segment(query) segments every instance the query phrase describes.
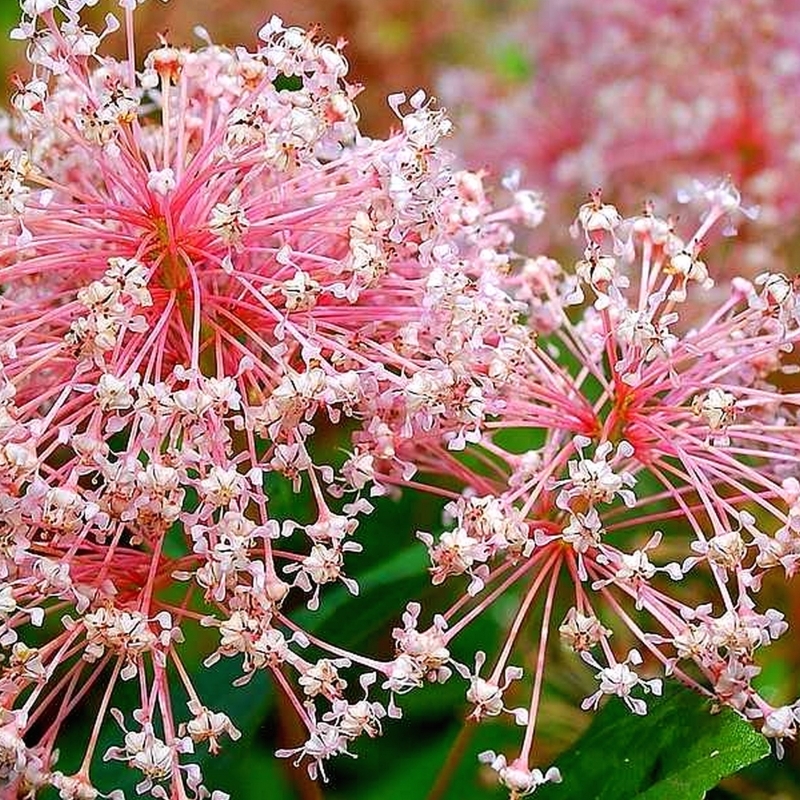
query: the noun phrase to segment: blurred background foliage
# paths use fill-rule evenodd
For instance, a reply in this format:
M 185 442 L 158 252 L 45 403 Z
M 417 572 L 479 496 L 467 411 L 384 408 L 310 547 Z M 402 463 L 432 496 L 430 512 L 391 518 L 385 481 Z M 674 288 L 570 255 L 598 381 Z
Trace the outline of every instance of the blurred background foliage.
M 479 727 L 465 724 L 464 683 L 457 679 L 419 691 L 405 697 L 405 721 L 386 725 L 383 738 L 359 744 L 357 761 L 341 757 L 330 766 L 330 784 L 315 785 L 288 761 L 273 758 L 275 748 L 295 746 L 303 737 L 295 717 L 261 673 L 244 689 L 230 685 L 239 672 L 238 662 L 225 659 L 212 670 L 199 668 L 203 657 L 214 648 L 211 631 L 194 631 L 184 651 L 201 696 L 213 698 L 243 732 L 243 740 L 202 763 L 208 785 L 229 792 L 234 800 L 438 800 L 499 797 L 494 774 L 475 765 L 479 750 L 513 748 L 519 733 L 506 723 L 489 720 Z M 529 11 L 533 0 L 272 0 L 269 4 L 227 0 L 172 0 L 168 4 L 149 0 L 137 12 L 139 52 L 157 44 L 161 33 L 174 45 L 197 43 L 192 28 L 202 24 L 217 43 L 254 45 L 257 28 L 275 12 L 289 24 L 318 25 L 328 39 L 347 38 L 352 80 L 366 87 L 359 99 L 363 131 L 381 136 L 396 121 L 385 100 L 388 93 L 435 86 L 441 70 L 452 65 L 477 65 L 513 85 L 530 78 L 535 66 L 518 37 L 502 36 L 518 11 Z M 672 694 L 645 719 L 632 718 L 618 703 L 609 703 L 584 738 L 563 757 L 565 780 L 575 768 L 604 800 L 703 797 L 703 788 L 681 794 L 674 784 L 644 792 L 644 788 L 681 769 L 691 747 L 722 750 L 727 759 L 714 779 L 751 762 L 757 762 L 707 794 L 715 800 L 789 800 L 800 797 L 800 755 L 792 745 L 784 761 L 766 758 L 763 740 L 747 732 L 733 715 L 709 718 L 703 700 L 680 692 Z M 352 573 L 360 582 L 362 595 L 355 600 L 340 586 L 330 590 L 320 613 L 302 612 L 306 628 L 322 638 L 333 629 L 340 644 L 386 656 L 391 651 L 388 633 L 407 601 L 432 599 L 424 547 L 413 537 L 416 530 L 441 531 L 441 503 L 409 492 L 400 501 L 383 497 L 359 529 L 365 552 L 353 559 Z M 537 763 L 545 765 L 572 746 L 594 717 L 578 710 L 577 700 L 591 691 L 591 673 L 569 653 L 558 651 L 549 663 L 541 725 L 537 735 Z M 788 701 L 799 693 L 800 650 L 794 637 L 772 647 L 760 684 L 769 695 Z M 507 608 L 494 608 L 461 637 L 455 657 L 470 664 L 474 650 L 494 651 L 501 640 L 518 598 L 506 597 Z M 7 102 L 12 73 L 25 71 L 23 47 L 3 36 L 0 52 L 3 98 Z M 782 584 L 766 587 L 795 630 L 800 626 L 800 589 Z M 91 725 L 92 702 L 72 725 L 74 747 L 62 750 L 62 768 L 79 759 Z M 114 761 L 101 767 L 95 777 L 102 787 L 104 773 L 133 796 L 134 777 Z M 0 27 L 5 34 L 16 22 L 18 10 L 13 0 L 1 0 Z M 609 755 L 618 752 L 625 764 L 631 755 L 647 773 L 634 777 Z M 569 784 L 540 791 L 548 799 L 576 797 Z M 102 733 L 109 746 L 120 734 L 110 723 Z M 436 609 L 447 600 L 438 586 Z M 584 767 L 571 766 L 579 750 Z M 530 667 L 536 654 L 533 645 L 528 655 Z M 284 503 L 297 502 L 287 491 Z

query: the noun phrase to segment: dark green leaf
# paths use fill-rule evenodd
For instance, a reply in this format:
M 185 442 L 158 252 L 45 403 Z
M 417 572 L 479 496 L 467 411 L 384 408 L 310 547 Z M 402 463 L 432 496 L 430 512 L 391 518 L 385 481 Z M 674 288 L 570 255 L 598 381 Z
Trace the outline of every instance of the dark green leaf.
M 648 701 L 649 710 L 646 717 L 635 717 L 618 701 L 609 702 L 577 744 L 556 761 L 565 781 L 560 785 L 547 785 L 537 791 L 537 800 L 557 800 L 579 796 L 584 800 L 699 800 L 723 778 L 766 756 L 770 750 L 766 740 L 733 712 L 727 709 L 718 714 L 710 714 L 709 702 L 687 689 L 675 689 L 662 699 Z

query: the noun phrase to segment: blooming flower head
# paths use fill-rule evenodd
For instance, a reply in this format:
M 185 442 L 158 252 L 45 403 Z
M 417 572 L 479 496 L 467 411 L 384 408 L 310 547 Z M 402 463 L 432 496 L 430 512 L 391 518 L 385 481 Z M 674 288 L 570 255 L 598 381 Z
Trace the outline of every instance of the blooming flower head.
M 777 743 L 796 736 L 797 705 L 774 707 L 754 686 L 761 650 L 783 635 L 788 627 L 780 610 L 759 607 L 758 589 L 769 570 L 791 578 L 800 561 L 798 394 L 781 388 L 796 370 L 794 350 L 800 337 L 800 298 L 796 282 L 774 273 L 752 282 L 734 278 L 725 299 L 698 325 L 687 323 L 684 312 L 695 294 L 707 291 L 712 270 L 678 269 L 675 254 L 689 253 L 696 264 L 707 237 L 731 209 L 712 199 L 697 229 L 685 239 L 660 239 L 661 219 L 624 218 L 607 205 L 600 225 L 591 207 L 580 210 L 577 225 L 587 247 L 574 272 L 542 258 L 508 278 L 527 305 L 529 324 L 540 335 L 517 364 L 501 410 L 485 422 L 481 439 L 462 454 L 443 447 L 440 439 L 418 437 L 402 451 L 420 467 L 415 486 L 425 483 L 447 498 L 444 532 L 417 534 L 430 553 L 432 583 L 462 584 L 461 594 L 426 627 L 424 607 L 413 605 L 413 629 L 422 640 L 436 635 L 437 648 L 468 682 L 467 697 L 476 720 L 510 711 L 523 730 L 519 751 L 512 755 L 480 754 L 513 798 L 533 793 L 540 784 L 561 775 L 536 768 L 536 731 L 550 655 L 559 642 L 591 668 L 596 685 L 580 706 L 593 711 L 607 698 L 619 698 L 633 714 L 647 714 L 647 696 L 662 693 L 662 676 L 672 676 L 746 717 Z M 461 632 L 500 606 L 514 606 L 502 646 L 494 657 L 479 652 L 474 672 L 456 662 Z M 606 259 L 614 263 L 601 285 L 582 265 Z M 528 691 L 527 713 L 507 708 L 509 694 L 518 699 L 524 686 Z M 409 636 L 408 621 L 397 646 Z
M 104 41 L 121 26 L 111 14 L 99 33 L 85 25 L 81 0 L 25 2 L 15 37 L 26 41 L 33 73 L 14 97 L 13 145 L 0 161 L 0 644 L 11 653 L 2 663 L 3 781 L 21 790 L 32 770 L 66 797 L 99 797 L 90 771 L 99 756 L 125 764 L 140 773 L 139 791 L 158 797 L 208 797 L 192 753 L 196 746 L 214 751 L 239 734 L 232 720 L 199 695 L 182 655 L 184 630 L 195 623 L 212 629 L 217 643 L 204 661 L 209 669 L 222 658 L 237 659 L 244 684 L 259 670 L 269 671 L 302 719 L 309 740 L 290 753 L 307 760 L 313 776 L 361 735 L 378 735 L 386 709 L 373 693 L 379 664 L 306 635 L 291 618 L 298 601 L 315 610 L 335 583 L 357 595 L 349 561 L 362 549 L 354 534 L 382 486 L 375 478 L 379 462 L 408 475 L 414 468 L 397 460 L 397 444 L 424 431 L 458 445 L 474 440 L 510 372 L 494 368 L 499 348 L 512 361 L 527 345 L 527 332 L 515 321 L 518 305 L 500 285 L 510 248 L 509 211 L 492 209 L 477 174 L 453 171 L 440 142 L 451 123 L 422 93 L 391 98 L 399 131 L 384 141 L 362 137 L 342 49 L 272 16 L 261 29 L 254 51 L 206 43 L 192 51 L 163 42 L 136 68 L 132 2 L 122 2 L 127 60 L 102 56 Z M 71 776 L 55 770 L 55 755 L 74 710 L 102 679 L 104 686 L 79 771 Z M 317 437 L 345 419 L 356 440 L 343 465 L 329 464 Z M 115 689 L 124 680 L 137 685 L 138 707 L 126 716 L 115 707 Z M 121 743 L 98 755 L 98 736 L 109 713 L 117 719 Z M 413 670 L 431 642 L 425 640 L 407 648 Z M 442 671 L 436 655 L 425 664 L 427 672 Z M 309 502 L 279 502 L 302 492 Z

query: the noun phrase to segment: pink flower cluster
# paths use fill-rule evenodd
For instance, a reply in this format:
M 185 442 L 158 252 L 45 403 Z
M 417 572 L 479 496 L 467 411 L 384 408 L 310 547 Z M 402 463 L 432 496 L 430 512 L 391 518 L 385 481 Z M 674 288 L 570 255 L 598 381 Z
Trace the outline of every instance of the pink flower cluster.
M 348 697 L 340 670 L 352 664 L 340 650 L 303 633 L 288 614 L 302 601 L 315 610 L 332 583 L 359 592 L 345 562 L 362 547 L 353 535 L 382 487 L 375 479 L 378 461 L 411 475 L 413 466 L 398 463 L 394 441 L 434 433 L 455 444 L 475 439 L 530 335 L 516 319 L 517 305 L 501 287 L 518 207 L 493 211 L 476 174 L 453 171 L 439 141 L 451 124 L 422 94 L 391 97 L 401 130 L 385 141 L 362 137 L 342 50 L 274 17 L 261 28 L 254 52 L 206 43 L 195 52 L 164 45 L 146 54 L 142 71 L 135 69 L 132 2 L 123 3 L 128 59 L 121 63 L 98 54 L 103 41 L 120 27 L 110 14 L 101 33 L 84 26 L 76 0 L 26 0 L 15 37 L 26 40 L 33 73 L 16 94 L 12 138 L 0 168 L 0 518 L 0 644 L 9 651 L 2 667 L 1 781 L 23 795 L 52 784 L 63 798 L 97 797 L 90 773 L 101 728 L 109 712 L 120 722 L 124 744 L 98 755 L 124 762 L 142 774 L 138 789 L 158 797 L 207 797 L 192 751 L 239 735 L 229 718 L 199 697 L 180 652 L 186 625 L 216 628 L 219 646 L 205 660 L 241 659 L 243 684 L 258 670 L 270 670 L 308 728 L 311 770 L 363 734 L 376 735 L 386 710 L 379 701 Z M 59 771 L 55 755 L 72 713 L 102 678 L 106 684 L 82 764 L 73 775 Z M 315 433 L 345 421 L 356 431 L 352 452 L 336 468 L 315 454 Z M 119 681 L 135 681 L 141 703 L 127 724 L 112 703 Z M 312 497 L 292 518 L 274 515 L 269 494 L 283 490 Z M 368 659 L 357 664 L 365 693 L 382 667 Z M 176 674 L 189 704 L 176 704 L 167 681 Z
M 91 772 L 99 759 L 120 761 L 138 773 L 137 793 L 171 799 L 225 797 L 205 787 L 197 753 L 241 736 L 230 718 L 198 692 L 185 639 L 191 627 L 211 628 L 215 641 L 202 666 L 235 658 L 241 685 L 267 671 L 306 729 L 307 739 L 280 753 L 325 779 L 325 761 L 380 733 L 386 718 L 399 718 L 404 693 L 461 674 L 475 719 L 505 713 L 508 685 L 530 686 L 528 707 L 509 710 L 525 731 L 518 755 L 481 754 L 514 799 L 561 775 L 533 767 L 536 723 L 559 588 L 570 598 L 559 636 L 594 670 L 598 684 L 583 708 L 617 694 L 635 714 L 646 713 L 644 694 L 661 692 L 657 668 L 735 708 L 778 742 L 796 735 L 797 705 L 773 707 L 752 688 L 757 653 L 787 629 L 780 611 L 755 606 L 763 574 L 774 568 L 792 576 L 800 559 L 799 395 L 778 388 L 800 333 L 800 300 L 796 283 L 778 272 L 732 282 L 730 296 L 697 327 L 685 325 L 684 310 L 714 283 L 700 254 L 713 228 L 738 214 L 739 196 L 729 183 L 707 186 L 700 227 L 687 238 L 650 211 L 627 221 L 597 194 L 580 209 L 574 228 L 586 247 L 574 269 L 515 253 L 512 225 L 541 223 L 541 199 L 515 185 L 509 207 L 494 207 L 478 173 L 456 170 L 441 143 L 451 123 L 423 94 L 390 97 L 399 130 L 384 141 L 362 136 L 342 49 L 273 17 L 261 28 L 256 49 L 157 47 L 136 67 L 132 0 L 123 0 L 124 25 L 109 13 L 100 33 L 84 25 L 84 0 L 25 0 L 15 37 L 26 41 L 33 75 L 18 87 L 9 144 L 0 161 L 0 747 L 0 797 L 31 797 L 50 786 L 65 800 L 120 796 L 119 788 L 97 788 Z M 417 533 L 430 556 L 432 583 L 463 581 L 458 601 L 423 626 L 421 605 L 408 604 L 389 659 L 351 652 L 300 627 L 298 608 L 319 609 L 334 584 L 357 596 L 358 527 L 378 494 L 419 489 L 446 498 L 444 531 Z M 508 636 L 485 677 L 481 651 L 472 671 L 451 653 L 461 632 L 503 596 L 519 602 Z M 56 755 L 78 709 L 91 701 L 95 720 L 76 771 L 62 771 Z M 102 42 L 121 28 L 129 55 L 122 63 L 101 55 Z M 115 703 L 121 683 L 135 687 L 139 705 L 125 714 Z M 711 591 L 698 602 L 681 588 L 695 571 Z M 110 716 L 118 727 L 118 744 L 102 751 L 99 734 Z M 540 634 L 533 654 L 519 633 L 533 624 Z M 349 449 L 343 461 L 324 444 L 332 439 Z M 609 643 L 614 624 L 625 652 Z M 272 498 L 297 497 L 288 510 Z
M 683 0 L 613 0 L 598 4 L 579 0 L 544 0 L 510 17 L 504 30 L 495 33 L 501 52 L 516 46 L 530 66 L 531 76 L 510 80 L 472 68 L 450 69 L 441 76 L 440 94 L 458 122 L 459 135 L 454 146 L 475 164 L 488 163 L 499 169 L 521 168 L 526 182 L 546 192 L 551 210 L 563 222 L 587 193 L 598 186 L 633 207 L 643 196 L 670 202 L 675 193 L 689 195 L 696 179 L 705 182 L 728 174 L 752 204 L 760 206 L 759 222 L 747 228 L 747 242 L 734 250 L 735 267 L 755 274 L 790 256 L 800 202 L 797 177 L 800 172 L 800 156 L 794 122 L 800 112 L 800 5 L 773 0 L 687 2 Z
M 511 758 L 488 751 L 480 755 L 515 798 L 531 793 L 544 782 L 561 780 L 557 769 L 531 768 L 537 722 L 554 626 L 560 641 L 590 667 L 598 684 L 580 707 L 594 710 L 604 696 L 620 697 L 634 715 L 647 713 L 646 694 L 662 694 L 661 671 L 754 721 L 782 755 L 784 739 L 795 739 L 800 721 L 800 702 L 775 707 L 754 688 L 760 652 L 789 629 L 782 612 L 774 608 L 759 609 L 758 593 L 769 571 L 790 579 L 800 568 L 800 394 L 779 388 L 798 368 L 792 354 L 800 337 L 800 296 L 797 283 L 780 273 L 763 273 L 752 282 L 735 277 L 725 298 L 697 328 L 686 326 L 684 311 L 714 283 L 699 253 L 711 230 L 734 211 L 731 188 L 725 183 L 708 192 L 709 206 L 699 227 L 686 239 L 650 212 L 626 220 L 597 194 L 581 207 L 573 229 L 585 242 L 584 256 L 571 270 L 546 257 L 528 259 L 510 279 L 539 345 L 526 351 L 500 413 L 485 422 L 481 442 L 469 446 L 467 462 L 437 441 L 416 439 L 402 453 L 420 469 L 419 479 L 450 498 L 442 534 L 417 533 L 429 551 L 433 584 L 463 580 L 466 592 L 418 635 L 436 643 L 436 659 L 445 664 L 461 633 L 500 601 L 517 607 L 489 671 L 480 674 L 488 655 L 477 652 L 474 671 L 457 667 L 469 682 L 467 697 L 476 719 L 508 712 L 524 730 L 519 751 Z M 527 707 L 508 709 L 503 695 L 524 672 L 512 659 L 533 665 Z

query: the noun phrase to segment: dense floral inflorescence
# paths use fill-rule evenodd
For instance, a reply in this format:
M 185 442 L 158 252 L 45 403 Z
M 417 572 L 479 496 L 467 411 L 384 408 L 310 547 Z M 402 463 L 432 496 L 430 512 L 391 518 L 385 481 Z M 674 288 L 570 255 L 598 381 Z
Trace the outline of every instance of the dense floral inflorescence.
M 754 274 L 775 267 L 774 258 L 790 258 L 800 200 L 795 180 L 800 164 L 794 121 L 800 111 L 798 42 L 800 38 L 800 5 L 774 0 L 688 2 L 684 0 L 618 0 L 592 4 L 579 0 L 546 0 L 533 6 L 525 4 L 507 20 L 496 51 L 507 52 L 513 41 L 530 68 L 511 79 L 472 68 L 452 69 L 442 75 L 440 93 L 458 122 L 457 148 L 475 162 L 522 169 L 526 182 L 546 191 L 552 212 L 565 221 L 585 193 L 600 185 L 619 201 L 638 203 L 641 195 L 668 200 L 678 190 L 688 199 L 695 183 L 729 173 L 751 203 L 762 208 L 757 224 L 748 227 L 748 241 L 731 253 L 739 270 L 747 267 Z
M 699 228 L 687 240 L 649 210 L 627 221 L 596 193 L 580 210 L 572 230 L 586 242 L 584 255 L 572 271 L 545 257 L 529 260 L 512 280 L 539 341 L 516 368 L 515 388 L 500 413 L 485 424 L 482 442 L 468 447 L 465 459 L 434 441 L 415 440 L 412 458 L 431 485 L 450 496 L 443 534 L 418 533 L 429 551 L 432 582 L 465 581 L 465 594 L 416 635 L 428 641 L 435 636 L 441 662 L 457 644 L 459 635 L 498 603 L 515 602 L 504 644 L 486 671 L 487 653 L 478 651 L 475 671 L 458 668 L 468 681 L 467 698 L 477 719 L 509 711 L 503 697 L 512 679 L 523 678 L 523 669 L 510 665 L 515 657 L 531 667 L 530 703 L 511 712 L 525 730 L 519 752 L 511 760 L 490 750 L 480 755 L 515 798 L 531 793 L 544 782 L 561 780 L 559 771 L 530 768 L 543 684 L 555 638 L 593 670 L 597 685 L 580 706 L 594 710 L 605 695 L 619 697 L 635 715 L 647 713 L 647 694 L 662 694 L 662 675 L 672 676 L 753 721 L 782 755 L 782 740 L 795 738 L 800 717 L 799 703 L 774 706 L 755 689 L 759 653 L 789 628 L 780 610 L 759 608 L 758 593 L 768 573 L 791 578 L 800 567 L 800 460 L 799 393 L 782 388 L 798 370 L 793 352 L 800 337 L 800 296 L 797 283 L 779 273 L 763 273 L 752 283 L 737 277 L 728 287 L 728 296 L 700 326 L 685 326 L 683 311 L 696 292 L 708 292 L 713 282 L 699 252 L 710 231 L 735 210 L 735 195 L 725 182 L 708 195 L 709 204 Z
M 96 756 L 121 761 L 141 773 L 138 790 L 159 797 L 208 797 L 192 752 L 240 735 L 229 718 L 199 696 L 180 646 L 191 624 L 212 628 L 217 641 L 204 666 L 228 657 L 241 661 L 243 684 L 259 669 L 271 672 L 308 729 L 309 742 L 296 753 L 311 760 L 310 773 L 361 735 L 376 736 L 387 708 L 367 697 L 379 662 L 362 661 L 355 697 L 339 672 L 352 664 L 337 648 L 306 635 L 290 617 L 299 604 L 316 609 L 333 583 L 357 593 L 348 558 L 363 548 L 354 534 L 382 486 L 374 481 L 377 461 L 399 465 L 393 443 L 425 431 L 457 444 L 475 440 L 509 373 L 502 365 L 528 346 L 527 333 L 515 320 L 517 305 L 500 286 L 512 237 L 506 223 L 521 218 L 520 204 L 494 212 L 477 175 L 453 171 L 439 141 L 451 125 L 421 94 L 391 97 L 400 131 L 383 142 L 361 136 L 342 50 L 274 17 L 261 29 L 255 51 L 206 44 L 192 51 L 161 43 L 136 69 L 131 2 L 124 2 L 124 26 L 109 14 L 102 33 L 84 26 L 76 0 L 24 0 L 22 21 L 12 35 L 26 42 L 33 75 L 17 91 L 9 146 L 2 156 L 0 206 L 0 642 L 5 650 L 0 695 L 2 784 L 28 796 L 50 784 L 65 798 L 97 797 L 90 772 Z M 105 681 L 82 763 L 67 775 L 56 762 L 58 744 L 82 700 L 98 688 Z M 341 464 L 318 442 L 343 420 L 359 442 Z M 103 40 L 121 27 L 129 56 L 123 63 L 99 55 Z M 110 714 L 117 720 L 121 745 L 96 754 L 101 729 Z M 122 714 L 114 692 L 126 680 L 138 687 L 139 707 Z M 271 496 L 309 498 L 281 506 Z

